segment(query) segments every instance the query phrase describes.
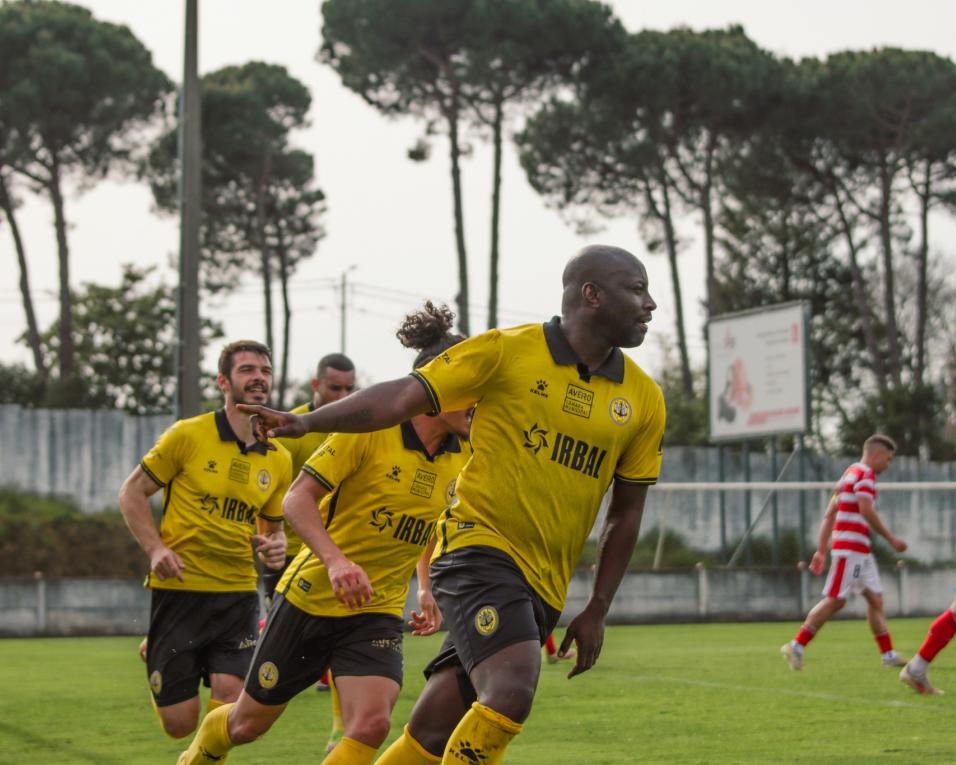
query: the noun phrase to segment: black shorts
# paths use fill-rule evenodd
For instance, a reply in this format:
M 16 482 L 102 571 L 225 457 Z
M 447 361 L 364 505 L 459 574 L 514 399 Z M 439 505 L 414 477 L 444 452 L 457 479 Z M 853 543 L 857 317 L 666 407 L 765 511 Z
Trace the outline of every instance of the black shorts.
M 494 547 L 475 546 L 455 550 L 442 556 L 433 563 L 430 570 L 433 591 L 449 632 L 438 654 L 425 668 L 425 677 L 447 666 L 460 666 L 459 681 L 465 702 L 475 699 L 468 675 L 477 664 L 510 645 L 534 639 L 543 644 L 557 623 L 561 613 L 547 604 L 530 585 L 510 556 Z
M 201 680 L 213 673 L 222 673 L 245 677 L 256 645 L 258 633 L 258 595 L 253 592 L 235 592 L 215 593 L 152 589 L 151 594 L 151 613 L 147 647 L 147 675 L 157 706 L 169 706 L 196 696 Z
M 312 685 L 330 668 L 334 678 L 353 676 L 380 676 L 390 678 L 401 686 L 403 678 L 403 620 L 390 614 L 369 613 L 343 617 L 325 617 L 308 614 L 287 601 L 282 594 L 277 594 L 246 679 L 245 690 L 257 702 L 267 705 L 285 704 L 300 692 Z

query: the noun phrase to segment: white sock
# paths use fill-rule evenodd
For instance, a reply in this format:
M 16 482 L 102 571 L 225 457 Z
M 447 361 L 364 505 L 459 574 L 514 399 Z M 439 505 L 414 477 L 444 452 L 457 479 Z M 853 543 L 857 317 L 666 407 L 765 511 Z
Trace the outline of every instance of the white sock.
M 909 662 L 909 669 L 917 674 L 925 674 L 928 668 L 929 664 L 926 660 L 917 653 Z
M 892 650 L 887 651 L 882 654 L 883 659 L 887 659 L 887 660 L 896 658 L 897 656 L 895 649 L 890 649 Z
M 795 640 L 791 640 L 790 643 L 791 646 L 798 654 L 803 655 L 805 646 L 799 643 Z

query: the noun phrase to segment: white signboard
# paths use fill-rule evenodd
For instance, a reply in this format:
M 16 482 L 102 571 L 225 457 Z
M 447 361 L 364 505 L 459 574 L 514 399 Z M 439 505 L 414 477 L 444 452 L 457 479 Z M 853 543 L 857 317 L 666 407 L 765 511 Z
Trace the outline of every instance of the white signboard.
M 807 353 L 808 309 L 806 303 L 789 303 L 776 306 L 716 317 L 709 322 L 709 403 L 711 440 L 742 440 L 763 435 L 805 432 L 809 421 L 807 387 L 808 372 Z

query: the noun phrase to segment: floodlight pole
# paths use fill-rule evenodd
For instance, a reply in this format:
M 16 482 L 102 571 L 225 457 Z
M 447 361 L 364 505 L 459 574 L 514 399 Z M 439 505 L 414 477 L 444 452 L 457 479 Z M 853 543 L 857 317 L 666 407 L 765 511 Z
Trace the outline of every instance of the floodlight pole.
M 177 375 L 176 418 L 196 416 L 200 409 L 199 380 L 199 365 L 200 361 L 198 292 L 199 284 L 199 230 L 201 207 L 201 145 L 200 98 L 198 72 L 198 0 L 186 0 L 183 83 L 179 101 L 179 151 L 180 181 L 179 186 L 181 227 L 179 281 L 177 293 Z

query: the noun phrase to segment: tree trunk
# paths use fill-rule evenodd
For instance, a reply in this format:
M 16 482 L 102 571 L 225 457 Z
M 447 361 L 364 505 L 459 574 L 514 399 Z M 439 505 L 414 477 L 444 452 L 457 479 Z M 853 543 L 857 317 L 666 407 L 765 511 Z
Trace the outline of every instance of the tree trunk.
M 264 294 L 266 344 L 274 354 L 273 333 L 273 314 L 271 284 L 271 263 L 266 231 L 266 189 L 271 172 L 271 157 L 268 147 L 265 154 L 263 168 L 256 189 L 256 232 L 260 249 L 261 269 Z
M 712 317 L 718 308 L 715 304 L 716 287 L 715 266 L 715 253 L 714 220 L 711 195 L 713 180 L 713 165 L 714 149 L 712 136 L 708 141 L 705 168 L 705 175 L 700 194 L 700 204 L 703 215 L 705 242 L 706 274 L 707 282 L 707 312 L 708 318 Z
M 278 390 L 277 404 L 280 410 L 285 408 L 285 398 L 288 382 L 288 371 L 290 336 L 291 318 L 291 310 L 288 289 L 288 259 L 282 227 L 277 223 L 277 251 L 279 263 L 279 273 L 283 310 L 283 325 L 282 358 Z
M 885 366 L 877 342 L 873 319 L 870 310 L 870 303 L 866 292 L 862 270 L 859 264 L 858 248 L 854 239 L 852 226 L 847 216 L 837 189 L 832 190 L 844 237 L 847 244 L 852 278 L 854 301 L 859 310 L 865 343 L 877 378 L 877 383 L 881 393 L 885 394 L 887 389 L 887 383 Z
M 914 382 L 917 387 L 922 385 L 925 372 L 926 328 L 928 317 L 928 218 L 931 201 L 932 188 L 931 181 L 931 163 L 927 160 L 925 164 L 925 174 L 922 183 L 916 189 L 920 204 L 920 241 L 917 256 L 918 277 L 917 290 L 917 320 L 915 334 L 915 355 Z
M 0 172 L 0 206 L 3 210 L 9 224 L 17 256 L 20 273 L 19 285 L 27 324 L 27 340 L 32 352 L 36 370 L 45 383 L 48 377 L 48 371 L 43 357 L 38 328 L 29 283 L 28 264 L 23 243 L 15 216 L 13 201 L 8 192 L 4 176 Z
M 886 314 L 885 318 L 889 344 L 890 366 L 889 373 L 897 388 L 901 385 L 902 369 L 897 320 L 895 309 L 895 277 L 893 267 L 891 220 L 890 214 L 892 189 L 892 174 L 885 161 L 881 164 L 880 175 L 880 206 L 879 223 L 884 275 L 884 307 Z
M 459 292 L 456 298 L 458 310 L 458 327 L 460 332 L 466 336 L 470 334 L 468 273 L 464 228 L 463 203 L 461 184 L 459 132 L 459 117 L 457 95 L 453 95 L 451 104 L 445 111 L 449 129 L 451 169 L 454 205 L 455 230 L 459 273 Z
M 499 100 L 495 106 L 495 113 L 493 125 L 493 183 L 491 229 L 489 301 L 488 306 L 488 329 L 498 327 L 498 320 L 499 244 L 500 207 L 501 191 L 502 137 L 503 123 L 503 103 Z
M 682 295 L 678 265 L 677 239 L 673 221 L 671 202 L 667 178 L 665 173 L 661 173 L 660 182 L 662 197 L 662 203 L 659 207 L 649 186 L 645 186 L 645 195 L 650 210 L 654 216 L 658 218 L 663 226 L 675 304 L 675 320 L 681 371 L 682 390 L 687 397 L 694 397 L 693 380 L 689 360 L 686 331 L 683 314 Z
M 64 207 L 58 161 L 54 154 L 48 186 L 54 210 L 59 266 L 59 299 L 60 303 L 58 360 L 59 364 L 59 380 L 66 381 L 75 375 L 75 348 L 73 334 L 72 296 L 70 290 L 69 265 L 69 255 Z

